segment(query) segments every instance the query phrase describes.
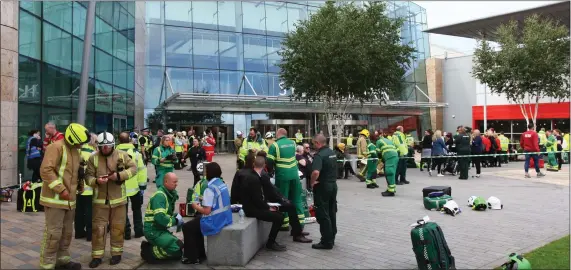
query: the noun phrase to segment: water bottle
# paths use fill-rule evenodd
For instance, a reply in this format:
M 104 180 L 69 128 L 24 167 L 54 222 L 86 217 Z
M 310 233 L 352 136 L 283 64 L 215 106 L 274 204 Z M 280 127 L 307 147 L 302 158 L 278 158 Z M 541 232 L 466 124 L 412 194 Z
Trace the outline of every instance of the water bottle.
M 240 209 L 239 214 L 239 223 L 242 224 L 244 223 L 245 218 L 245 214 L 243 210 L 244 209 Z

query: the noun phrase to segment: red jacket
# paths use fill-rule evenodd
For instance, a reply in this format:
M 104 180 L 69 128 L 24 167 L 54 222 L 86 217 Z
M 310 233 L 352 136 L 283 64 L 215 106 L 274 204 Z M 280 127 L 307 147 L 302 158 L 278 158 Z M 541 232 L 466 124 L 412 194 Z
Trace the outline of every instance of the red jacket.
M 495 138 L 497 148 L 496 151 L 502 151 L 500 139 L 499 138 Z
M 520 146 L 525 150 L 523 151 L 532 152 L 538 152 L 540 151 L 539 146 L 539 140 L 538 135 L 535 131 L 531 130 L 528 130 L 521 135 L 520 140 Z
M 61 133 L 57 131 L 56 132 L 54 136 L 52 136 L 44 138 L 43 143 L 43 148 L 44 152 L 47 147 L 49 145 L 57 141 L 62 140 L 64 139 L 64 135 Z
M 482 143 L 483 143 L 485 147 L 485 151 L 488 152 L 489 152 L 491 147 L 491 143 L 490 139 L 486 136 L 482 136 Z

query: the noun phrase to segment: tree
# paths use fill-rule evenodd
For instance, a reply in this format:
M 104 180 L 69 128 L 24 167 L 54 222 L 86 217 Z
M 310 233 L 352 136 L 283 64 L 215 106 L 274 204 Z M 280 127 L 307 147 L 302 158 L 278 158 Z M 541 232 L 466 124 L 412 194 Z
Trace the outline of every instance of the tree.
M 536 123 L 539 100 L 544 97 L 554 98 L 560 101 L 570 96 L 569 88 L 570 56 L 569 30 L 564 26 L 553 20 L 534 15 L 525 19 L 523 25 L 518 25 L 517 21 L 512 21 L 499 27 L 496 31 L 497 41 L 501 49 L 495 51 L 485 38 L 479 40 L 474 55 L 474 61 L 473 76 L 489 87 L 492 93 L 505 95 L 509 101 L 518 104 L 527 123 Z M 534 102 L 535 107 L 531 108 Z
M 282 58 L 280 65 L 281 71 L 280 75 L 284 87 L 291 90 L 291 99 L 309 102 L 322 102 L 324 107 L 330 136 L 330 146 L 333 141 L 332 125 L 335 120 L 338 139 L 342 136 L 345 122 L 349 117 L 346 110 L 353 102 L 374 102 L 385 103 L 389 96 L 396 96 L 400 93 L 405 69 L 410 67 L 413 56 L 414 48 L 402 43 L 399 31 L 403 21 L 391 19 L 385 15 L 386 6 L 384 2 L 369 2 L 363 7 L 356 6 L 352 3 L 340 4 L 329 1 L 307 20 L 297 22 L 296 29 L 286 34 L 282 44 L 282 49 L 279 53 Z

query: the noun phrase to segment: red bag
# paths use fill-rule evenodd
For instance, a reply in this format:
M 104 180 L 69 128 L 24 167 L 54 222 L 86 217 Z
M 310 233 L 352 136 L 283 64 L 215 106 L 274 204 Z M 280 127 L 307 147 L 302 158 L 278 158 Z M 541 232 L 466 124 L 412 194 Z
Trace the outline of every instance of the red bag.
M 311 217 L 315 217 L 315 211 L 313 203 L 309 208 L 309 212 Z
M 185 203 L 179 203 L 179 212 L 181 216 L 186 216 L 186 210 L 187 210 L 186 208 L 187 204 Z
M 539 168 L 544 168 L 544 160 L 540 155 L 539 162 Z M 534 159 L 530 159 L 529 168 L 535 168 Z

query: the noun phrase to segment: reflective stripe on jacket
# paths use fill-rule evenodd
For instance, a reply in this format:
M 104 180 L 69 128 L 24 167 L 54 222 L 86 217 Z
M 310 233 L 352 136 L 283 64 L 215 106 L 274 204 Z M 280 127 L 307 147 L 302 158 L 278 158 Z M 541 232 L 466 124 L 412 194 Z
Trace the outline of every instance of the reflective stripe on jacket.
M 176 191 L 177 190 L 169 191 L 162 185 L 151 197 L 146 209 L 144 219 L 144 228 L 145 236 L 152 238 L 152 234 L 156 231 L 166 231 L 170 227 L 177 225 L 177 220 L 173 214 L 174 212 L 175 204 L 179 197 Z
M 396 148 L 392 142 L 386 138 L 381 137 L 377 142 L 376 148 L 377 146 L 377 152 L 380 153 L 380 157 L 385 158 L 385 154 L 393 153 L 396 156 L 398 156 L 398 152 Z
M 239 158 L 240 160 L 245 161 L 245 157 L 248 155 L 248 151 L 253 150 L 251 149 L 258 151 L 262 150 L 263 151 L 268 152 L 268 150 L 263 143 L 259 143 L 257 140 L 255 141 L 248 138 L 248 139 L 244 141 L 241 148 L 240 149 Z
M 408 153 L 408 147 L 406 144 L 406 139 L 405 135 L 401 132 L 399 131 L 397 131 L 393 134 L 392 139 L 393 143 L 396 147 L 398 150 L 400 156 L 406 156 Z
M 40 175 L 43 180 L 42 190 L 40 197 L 40 204 L 48 207 L 64 209 L 74 209 L 76 202 L 76 195 L 78 183 L 78 171 L 80 164 L 80 152 L 76 149 L 70 148 L 63 139 L 50 144 L 47 148 L 40 170 Z M 69 193 L 70 201 L 60 199 L 59 196 L 65 189 Z
M 202 216 L 200 220 L 202 235 L 207 236 L 218 234 L 225 226 L 232 224 L 232 211 L 230 207 L 230 197 L 229 193 L 228 188 L 224 182 L 221 179 L 217 178 L 210 181 L 207 188 L 211 190 L 214 194 L 213 203 L 210 214 Z
M 510 142 L 508 138 L 503 135 L 499 135 L 500 143 L 502 151 L 507 151 L 509 147 L 509 142 Z
M 275 171 L 276 179 L 293 180 L 299 180 L 299 176 L 296 157 L 296 143 L 285 136 L 283 136 L 270 146 L 267 156 L 267 158 L 275 163 Z
M 117 149 L 124 151 L 132 158 L 137 166 L 137 171 L 136 175 L 128 179 L 125 183 L 127 196 L 133 196 L 138 194 L 139 190 L 145 190 L 147 182 L 147 169 L 144 163 L 141 153 L 137 152 L 133 144 L 121 144 L 117 146 Z
M 31 136 L 33 137 L 28 138 L 26 146 L 26 155 L 27 159 L 41 158 L 41 152 L 39 147 L 30 145 L 31 141 L 36 137 Z

